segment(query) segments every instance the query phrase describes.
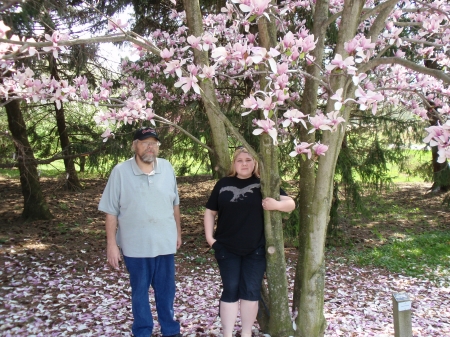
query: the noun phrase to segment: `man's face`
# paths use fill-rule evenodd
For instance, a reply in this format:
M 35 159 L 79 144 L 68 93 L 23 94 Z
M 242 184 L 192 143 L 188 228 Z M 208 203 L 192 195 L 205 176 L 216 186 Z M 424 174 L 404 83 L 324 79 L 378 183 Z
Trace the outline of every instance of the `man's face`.
M 156 158 L 159 152 L 159 146 L 160 144 L 157 139 L 153 138 L 154 137 L 149 137 L 149 138 L 142 140 L 137 140 L 136 148 L 135 152 L 136 154 L 142 162 L 147 163 L 152 163 Z

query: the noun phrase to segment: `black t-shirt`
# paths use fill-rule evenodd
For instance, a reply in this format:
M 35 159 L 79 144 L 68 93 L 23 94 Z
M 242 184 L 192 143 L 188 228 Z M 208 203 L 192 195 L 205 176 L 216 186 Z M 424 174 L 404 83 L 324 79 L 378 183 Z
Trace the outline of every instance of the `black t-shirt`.
M 235 177 L 224 177 L 217 182 L 205 207 L 214 211 L 218 211 L 218 221 L 216 230 L 214 236 L 220 246 L 222 245 L 231 252 L 240 255 L 245 255 L 250 253 L 259 247 L 265 244 L 264 231 L 264 220 L 262 204 L 262 197 L 260 185 L 260 179 L 253 176 L 246 179 L 242 179 Z M 286 193 L 281 189 L 279 194 L 286 195 Z M 217 248 L 217 244 L 215 244 L 213 248 Z

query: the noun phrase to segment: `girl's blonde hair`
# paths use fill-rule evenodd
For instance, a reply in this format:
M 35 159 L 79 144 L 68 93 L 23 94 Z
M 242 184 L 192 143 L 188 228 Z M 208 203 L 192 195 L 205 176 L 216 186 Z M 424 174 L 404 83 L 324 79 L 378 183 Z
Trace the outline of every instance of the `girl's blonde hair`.
M 238 146 L 240 147 L 237 147 L 233 155 L 233 157 L 231 165 L 229 172 L 229 176 L 236 176 L 237 174 L 234 164 L 239 154 L 243 153 L 247 153 L 253 160 L 255 164 L 252 174 L 259 178 L 260 176 L 259 165 L 257 160 L 249 153 L 247 149 L 242 146 Z

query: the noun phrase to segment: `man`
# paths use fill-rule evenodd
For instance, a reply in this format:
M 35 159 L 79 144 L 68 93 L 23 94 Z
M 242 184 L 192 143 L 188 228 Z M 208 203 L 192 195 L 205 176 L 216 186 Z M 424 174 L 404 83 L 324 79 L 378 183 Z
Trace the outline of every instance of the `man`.
M 174 254 L 181 244 L 181 236 L 179 198 L 174 170 L 167 160 L 158 157 L 160 142 L 156 131 L 151 128 L 141 128 L 135 132 L 132 146 L 134 157 L 114 167 L 100 201 L 98 209 L 106 213 L 107 261 L 113 268 L 118 269 L 122 251 L 125 264 L 129 273 L 132 292 L 132 310 L 134 319 L 132 330 L 134 337 L 150 337 L 153 330 L 153 321 L 150 308 L 148 291 L 151 284 L 154 290 L 157 314 L 163 336 L 180 337 L 180 325 L 174 318 L 173 304 L 175 293 L 175 273 Z

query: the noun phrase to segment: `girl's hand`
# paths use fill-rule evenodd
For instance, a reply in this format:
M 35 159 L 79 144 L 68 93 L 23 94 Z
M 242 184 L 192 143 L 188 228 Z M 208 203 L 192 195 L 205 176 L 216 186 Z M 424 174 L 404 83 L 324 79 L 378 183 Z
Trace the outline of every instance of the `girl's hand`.
M 263 209 L 266 210 L 270 211 L 274 210 L 278 210 L 278 203 L 280 202 L 272 198 L 268 197 L 264 199 L 263 198 L 262 203 Z

